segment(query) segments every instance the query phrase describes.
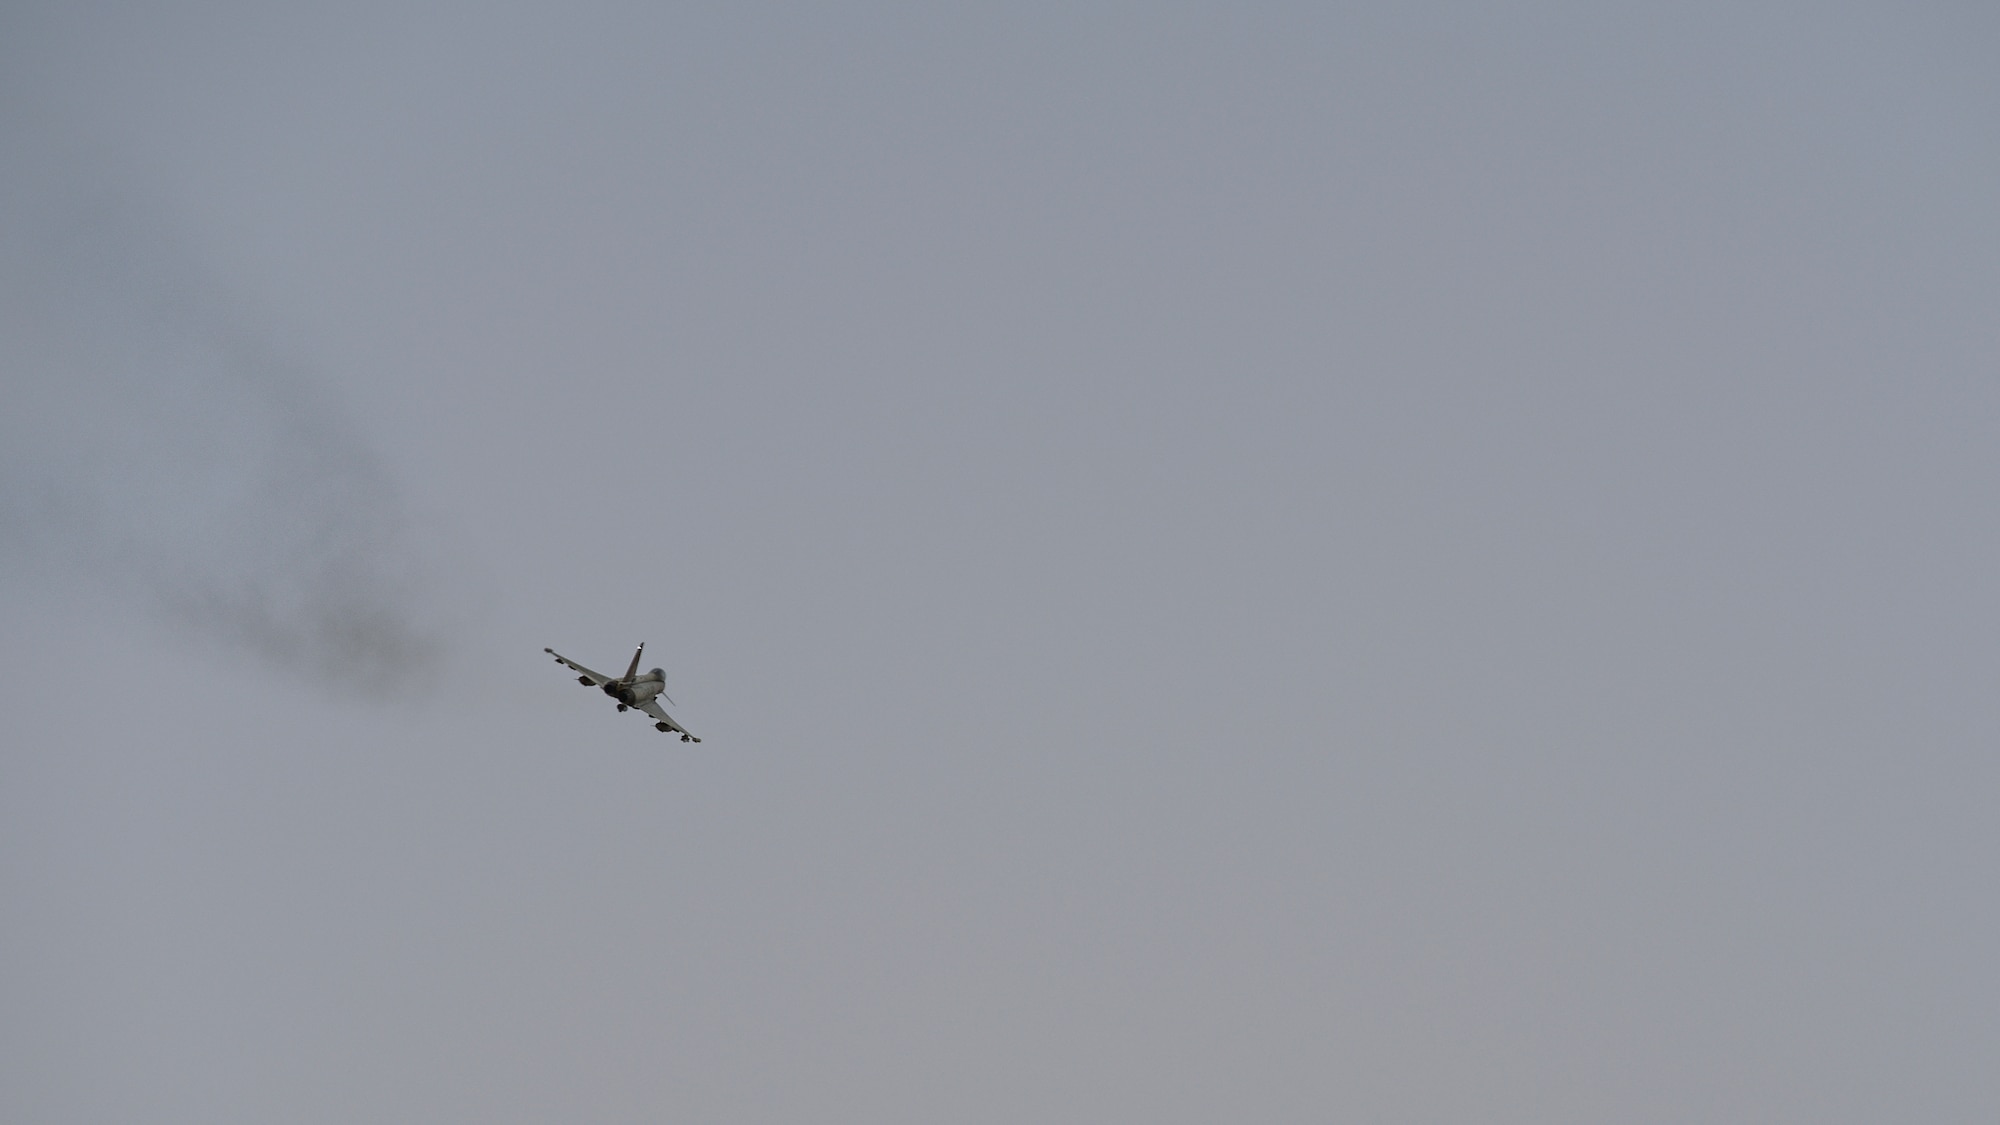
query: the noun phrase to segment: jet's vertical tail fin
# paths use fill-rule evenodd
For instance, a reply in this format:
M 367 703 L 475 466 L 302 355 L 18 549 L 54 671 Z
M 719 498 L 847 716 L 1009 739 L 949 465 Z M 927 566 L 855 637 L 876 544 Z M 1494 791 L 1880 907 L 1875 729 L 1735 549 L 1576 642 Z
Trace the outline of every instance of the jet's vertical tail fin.
M 629 667 L 623 678 L 625 682 L 631 682 L 637 675 L 639 664 L 644 648 L 643 641 L 636 650 Z

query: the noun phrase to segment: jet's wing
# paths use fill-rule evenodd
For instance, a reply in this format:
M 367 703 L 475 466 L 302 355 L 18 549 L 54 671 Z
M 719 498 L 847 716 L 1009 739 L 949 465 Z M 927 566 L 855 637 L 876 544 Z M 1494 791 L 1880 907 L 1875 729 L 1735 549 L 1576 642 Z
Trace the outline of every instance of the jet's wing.
M 665 725 L 669 729 L 696 741 L 700 741 L 680 726 L 659 704 L 655 698 L 637 705 L 636 709 L 640 710 Z
M 611 681 L 611 678 L 581 665 L 557 653 L 553 649 L 545 647 L 545 652 L 553 656 L 555 660 L 588 678 L 593 685 L 600 686 Z

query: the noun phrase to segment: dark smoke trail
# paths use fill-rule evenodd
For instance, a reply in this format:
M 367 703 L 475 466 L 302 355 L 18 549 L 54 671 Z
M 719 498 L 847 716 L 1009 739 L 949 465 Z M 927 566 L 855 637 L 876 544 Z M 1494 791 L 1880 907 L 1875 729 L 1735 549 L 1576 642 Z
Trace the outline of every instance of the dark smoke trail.
M 77 572 L 125 594 L 172 624 L 293 673 L 347 692 L 381 696 L 423 681 L 438 664 L 442 626 L 437 568 L 426 560 L 402 494 L 379 458 L 328 402 L 313 371 L 280 355 L 202 282 L 190 256 L 141 231 L 130 210 L 8 176 L 0 186 L 0 374 L 7 389 L 0 424 L 0 533 L 18 572 L 35 567 Z

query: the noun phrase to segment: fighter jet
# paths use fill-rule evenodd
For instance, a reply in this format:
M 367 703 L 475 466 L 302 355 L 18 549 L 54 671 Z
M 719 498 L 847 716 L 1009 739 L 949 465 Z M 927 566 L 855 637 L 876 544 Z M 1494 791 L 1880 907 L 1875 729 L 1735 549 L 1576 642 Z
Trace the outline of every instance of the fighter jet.
M 572 661 L 550 648 L 544 650 L 558 662 L 579 673 L 578 682 L 587 687 L 597 687 L 617 701 L 617 711 L 636 709 L 654 718 L 656 729 L 661 732 L 678 732 L 683 742 L 700 743 L 701 739 L 690 734 L 659 706 L 657 699 L 665 696 L 663 669 L 655 668 L 641 675 L 637 669 L 645 646 L 641 642 L 623 678 L 611 678 Z

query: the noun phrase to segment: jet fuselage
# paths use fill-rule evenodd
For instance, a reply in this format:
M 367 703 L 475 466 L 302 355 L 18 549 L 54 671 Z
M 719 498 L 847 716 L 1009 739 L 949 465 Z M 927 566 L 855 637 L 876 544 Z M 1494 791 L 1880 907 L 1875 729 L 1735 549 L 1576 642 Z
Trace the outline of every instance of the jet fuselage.
M 611 681 L 604 684 L 601 689 L 611 697 L 628 706 L 639 706 L 660 696 L 664 688 L 664 674 L 662 669 L 656 668 L 630 682 Z

